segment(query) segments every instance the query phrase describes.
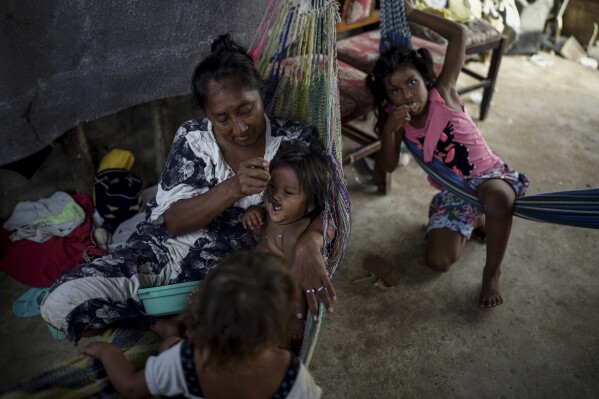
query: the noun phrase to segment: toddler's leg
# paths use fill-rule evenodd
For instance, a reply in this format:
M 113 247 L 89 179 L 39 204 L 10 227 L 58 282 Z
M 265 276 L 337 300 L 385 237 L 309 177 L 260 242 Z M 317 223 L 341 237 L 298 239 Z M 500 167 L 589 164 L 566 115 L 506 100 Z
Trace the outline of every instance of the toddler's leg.
M 467 239 L 461 234 L 446 228 L 436 228 L 429 231 L 426 247 L 426 265 L 437 271 L 446 272 L 460 258 Z
M 516 196 L 514 191 L 510 185 L 501 179 L 492 179 L 478 185 L 478 195 L 485 212 L 487 255 L 483 273 L 482 286 L 479 301 L 479 306 L 487 308 L 496 306 L 504 303 L 500 291 L 500 268 L 508 243 L 512 225 L 514 201 Z

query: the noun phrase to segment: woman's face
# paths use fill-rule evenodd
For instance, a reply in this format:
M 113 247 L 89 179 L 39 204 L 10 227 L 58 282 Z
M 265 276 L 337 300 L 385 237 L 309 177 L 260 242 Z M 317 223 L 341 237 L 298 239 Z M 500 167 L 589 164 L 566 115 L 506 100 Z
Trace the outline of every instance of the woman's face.
M 262 98 L 260 91 L 244 89 L 235 78 L 228 78 L 221 81 L 208 82 L 205 106 L 206 115 L 212 123 L 214 134 L 230 143 L 246 147 L 250 147 L 256 144 L 260 138 L 264 137 L 266 129 Z
M 271 179 L 268 183 L 264 198 L 264 204 L 269 215 L 269 219 L 277 224 L 287 224 L 295 222 L 301 219 L 311 210 L 307 208 L 307 195 L 302 189 L 301 185 L 296 172 L 292 167 L 285 165 L 279 165 L 271 171 Z
M 405 66 L 396 70 L 384 80 L 385 88 L 388 100 L 397 106 L 405 105 L 409 107 L 411 115 L 418 115 L 425 109 L 428 98 L 427 82 L 419 71 L 413 67 L 409 66 Z

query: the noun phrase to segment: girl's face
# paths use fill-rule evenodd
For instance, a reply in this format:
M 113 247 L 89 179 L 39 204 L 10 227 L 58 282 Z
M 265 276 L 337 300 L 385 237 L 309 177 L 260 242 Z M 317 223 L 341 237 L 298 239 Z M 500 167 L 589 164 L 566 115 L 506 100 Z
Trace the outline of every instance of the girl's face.
M 279 165 L 271 171 L 271 179 L 268 184 L 266 192 L 264 196 L 264 204 L 269 215 L 270 220 L 277 224 L 289 224 L 297 221 L 303 218 L 310 210 L 307 205 L 307 195 L 302 189 L 297 175 L 295 171 L 292 167 L 285 165 Z
M 214 134 L 229 143 L 246 147 L 251 147 L 257 144 L 261 138 L 265 137 L 266 127 L 262 99 L 259 91 L 243 89 L 233 77 L 217 82 L 215 81 L 208 83 L 205 105 L 206 116 L 212 122 Z
M 425 109 L 428 98 L 428 93 L 427 82 L 418 70 L 411 66 L 405 66 L 397 69 L 384 80 L 385 88 L 388 100 L 397 106 L 401 106 L 405 105 L 409 107 L 411 115 L 418 115 Z

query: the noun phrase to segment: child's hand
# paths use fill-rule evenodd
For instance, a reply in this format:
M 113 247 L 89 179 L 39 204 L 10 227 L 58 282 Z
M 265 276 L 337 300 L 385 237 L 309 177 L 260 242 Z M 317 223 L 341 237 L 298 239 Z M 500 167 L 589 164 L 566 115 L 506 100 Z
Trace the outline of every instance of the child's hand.
M 413 7 L 410 1 L 411 0 L 405 0 L 405 6 L 406 16 L 408 15 L 413 11 Z
M 399 130 L 402 126 L 404 122 L 408 122 L 411 120 L 411 116 L 409 106 L 403 105 L 395 108 L 390 114 L 383 128 L 383 135 L 388 135 L 393 134 Z
M 254 231 L 260 229 L 263 224 L 263 212 L 261 208 L 255 205 L 248 208 L 244 214 L 242 220 L 243 226 L 247 229 Z
M 88 344 L 81 348 L 80 353 L 90 356 L 97 359 L 101 360 L 102 353 L 106 351 L 109 347 L 113 346 L 112 344 L 105 342 L 93 342 Z

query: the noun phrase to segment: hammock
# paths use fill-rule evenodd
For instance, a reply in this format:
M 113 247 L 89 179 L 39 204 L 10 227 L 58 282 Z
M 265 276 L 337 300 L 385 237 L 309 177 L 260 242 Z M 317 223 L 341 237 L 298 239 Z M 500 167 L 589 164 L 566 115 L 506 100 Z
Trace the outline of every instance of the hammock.
M 123 398 L 111 385 L 100 362 L 85 355 L 78 355 L 50 369 L 13 385 L 0 388 L 0 399 L 37 398 L 72 399 L 83 398 Z M 138 369 L 143 368 L 148 357 L 157 354 L 160 343 L 160 339 L 153 333 L 145 329 L 120 329 L 111 330 L 102 337 L 103 341 L 110 342 L 123 349 L 126 359 Z
M 265 109 L 268 114 L 299 121 L 316 127 L 327 152 L 332 174 L 329 180 L 328 195 L 323 221 L 325 233 L 329 220 L 335 224 L 336 232 L 335 238 L 323 248 L 328 276 L 332 277 L 341 263 L 346 252 L 351 232 L 351 222 L 350 201 L 342 171 L 342 144 L 336 49 L 336 24 L 339 20 L 338 3 L 332 0 L 270 0 L 257 32 L 253 44 L 249 47 L 257 69 L 266 82 Z M 313 323 L 309 313 L 300 358 L 308 366 L 312 354 L 324 312 L 321 303 L 317 322 Z
M 595 229 L 599 228 L 599 189 L 584 189 L 586 190 L 567 191 L 541 194 L 516 198 L 513 212 L 516 216 L 535 221 Z M 431 178 L 445 189 L 459 196 L 471 205 L 483 209 L 477 197 L 476 189 L 470 185 L 462 178 L 457 175 L 442 162 L 434 158 L 430 163 L 426 163 L 423 158 L 423 153 L 412 141 L 404 140 L 405 144 L 421 167 Z
M 516 216 L 530 220 L 579 227 L 599 229 L 599 189 L 590 189 L 548 193 L 516 198 L 513 213 Z M 445 189 L 457 195 L 473 206 L 483 209 L 478 199 L 476 189 L 468 184 L 466 180 L 457 175 L 439 160 L 435 159 L 428 163 L 424 161 L 422 152 L 415 144 L 404 138 L 404 142 L 407 147 L 423 170 L 434 180 Z M 380 49 L 381 53 L 396 45 L 411 46 L 409 28 L 406 17 L 404 0 L 381 0 L 381 36 Z

